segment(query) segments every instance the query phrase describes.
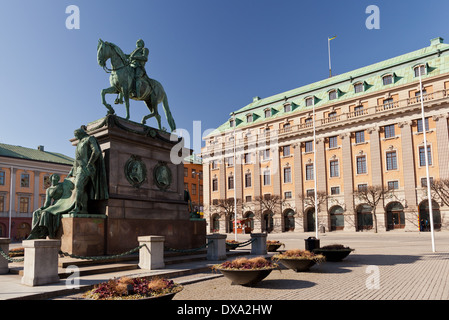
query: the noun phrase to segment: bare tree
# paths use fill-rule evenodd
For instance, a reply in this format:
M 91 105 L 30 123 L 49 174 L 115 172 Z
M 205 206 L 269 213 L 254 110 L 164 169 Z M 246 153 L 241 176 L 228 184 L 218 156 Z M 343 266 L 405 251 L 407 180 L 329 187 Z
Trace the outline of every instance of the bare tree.
M 256 196 L 255 198 L 255 202 L 259 203 L 260 210 L 256 215 L 256 217 L 262 221 L 263 219 L 263 212 L 268 211 L 274 214 L 277 208 L 282 208 L 283 204 L 284 206 L 285 201 L 283 198 L 278 195 L 272 195 L 269 194 L 261 196 Z
M 234 219 L 236 219 L 236 211 L 235 206 L 236 204 L 238 209 L 241 206 L 243 209 L 243 205 L 241 199 L 237 198 L 236 201 L 232 198 L 228 198 L 224 199 L 220 199 L 214 200 L 212 206 L 214 210 L 220 212 L 224 211 L 226 217 L 228 217 L 232 214 L 234 214 Z
M 386 189 L 381 185 L 376 185 L 372 186 L 368 186 L 359 188 L 354 191 L 354 196 L 359 199 L 360 202 L 368 205 L 372 208 L 373 220 L 374 227 L 375 229 L 375 233 L 379 232 L 378 231 L 376 211 L 377 206 L 382 199 L 392 196 L 392 192 L 390 190 Z
M 434 200 L 438 200 L 443 204 L 446 206 L 449 206 L 449 179 L 436 179 L 436 180 L 430 183 L 431 195 Z
M 325 203 L 327 202 L 328 196 L 326 192 L 322 191 L 317 191 L 317 202 L 315 205 L 315 197 L 314 193 L 299 194 L 298 196 L 301 201 L 302 201 L 304 205 L 303 205 L 301 210 L 304 215 L 304 212 L 307 207 L 311 207 L 316 208 L 316 212 L 320 212 L 320 206 Z

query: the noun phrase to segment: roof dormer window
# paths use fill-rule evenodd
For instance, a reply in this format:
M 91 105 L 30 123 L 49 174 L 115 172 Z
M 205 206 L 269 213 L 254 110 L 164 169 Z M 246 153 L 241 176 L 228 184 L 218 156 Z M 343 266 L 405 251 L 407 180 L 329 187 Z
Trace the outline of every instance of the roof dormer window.
M 271 114 L 271 109 L 266 109 L 265 108 L 264 113 L 265 118 L 271 117 L 272 113 Z
M 338 98 L 337 90 L 333 90 L 329 92 L 329 100 L 333 100 Z
M 383 86 L 384 85 L 388 85 L 393 83 L 394 81 L 394 79 L 393 74 L 388 74 L 382 77 Z
M 422 64 L 422 65 L 415 66 L 414 69 L 414 75 L 415 77 L 419 77 L 420 73 L 421 75 L 422 76 L 427 74 L 427 70 L 426 65 Z

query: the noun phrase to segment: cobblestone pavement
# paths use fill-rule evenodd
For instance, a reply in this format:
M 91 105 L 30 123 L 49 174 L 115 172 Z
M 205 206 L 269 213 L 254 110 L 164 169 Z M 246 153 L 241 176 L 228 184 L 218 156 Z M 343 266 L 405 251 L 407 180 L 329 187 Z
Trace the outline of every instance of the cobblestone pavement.
M 340 243 L 355 249 L 346 259 L 340 262 L 326 262 L 312 267 L 309 272 L 295 272 L 289 269 L 275 270 L 266 278 L 253 287 L 233 285 L 227 278 L 222 277 L 185 285 L 184 290 L 175 296 L 174 300 L 342 300 L 449 300 L 449 232 L 435 232 L 436 253 L 432 252 L 430 233 L 394 232 L 382 233 L 362 232 L 360 233 L 327 233 L 319 236 L 321 246 L 329 244 Z M 315 234 L 303 234 L 286 233 L 282 234 L 269 234 L 268 240 L 279 240 L 285 243 L 285 249 L 304 248 L 304 239 Z M 238 241 L 244 241 L 250 237 L 246 235 L 238 235 Z M 228 238 L 235 237 L 231 234 Z

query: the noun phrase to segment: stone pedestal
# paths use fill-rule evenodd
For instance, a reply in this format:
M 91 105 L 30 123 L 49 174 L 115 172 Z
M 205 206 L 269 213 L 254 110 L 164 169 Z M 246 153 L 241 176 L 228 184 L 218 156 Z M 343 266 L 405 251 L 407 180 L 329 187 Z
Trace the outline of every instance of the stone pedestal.
M 177 159 L 178 151 L 185 150 L 183 143 L 176 137 L 171 141 L 168 133 L 111 115 L 87 124 L 87 132 L 98 140 L 104 156 L 108 183 L 109 199 L 104 201 L 96 208 L 96 212 L 107 215 L 105 231 L 106 238 L 105 247 L 106 254 L 119 254 L 138 247 L 138 237 L 151 234 L 165 237 L 165 245 L 170 248 L 177 249 L 191 249 L 203 246 L 205 242 L 206 228 L 205 221 L 191 221 L 187 203 L 184 198 L 184 164 L 173 160 L 183 160 L 182 156 Z
M 266 244 L 267 234 L 265 233 L 251 233 L 251 240 L 255 240 L 252 242 L 251 249 L 251 254 L 254 255 L 262 255 L 267 254 L 267 249 Z
M 85 257 L 88 256 L 101 256 L 105 254 L 105 222 L 106 216 L 104 215 L 95 216 L 83 215 L 73 217 L 69 215 L 62 215 L 60 231 L 61 245 L 61 251 L 67 253 Z
M 163 268 L 165 267 L 164 258 L 164 242 L 165 238 L 161 236 L 143 236 L 139 237 L 138 236 L 139 246 L 142 245 L 144 246 L 139 249 L 139 268 L 144 269 L 151 270 Z
M 9 249 L 10 239 L 8 238 L 0 238 L 0 250 L 6 255 L 10 254 L 9 253 Z M 2 256 L 0 256 L 0 274 L 5 274 L 9 272 L 9 268 L 8 266 L 9 260 L 8 260 Z
M 58 253 L 60 248 L 61 242 L 60 240 L 48 239 L 42 240 L 25 240 L 22 242 L 24 249 L 24 264 L 23 275 L 21 283 L 30 286 L 37 286 L 57 282 L 59 281 L 58 270 Z
M 216 261 L 226 259 L 226 240 L 227 236 L 223 234 L 211 234 L 206 236 L 207 242 L 209 244 L 207 248 L 207 260 Z

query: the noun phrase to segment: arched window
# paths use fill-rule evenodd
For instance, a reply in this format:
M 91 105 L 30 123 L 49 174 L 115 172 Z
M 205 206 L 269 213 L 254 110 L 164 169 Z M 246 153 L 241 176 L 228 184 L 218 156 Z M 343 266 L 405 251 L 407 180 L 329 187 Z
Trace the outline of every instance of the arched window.
M 287 209 L 284 213 L 284 231 L 293 231 L 295 228 L 295 220 L 294 216 L 295 212 L 291 209 Z
M 344 217 L 343 212 L 344 214 L 344 209 L 340 206 L 336 206 L 332 207 L 329 212 L 330 214 L 331 226 L 331 230 L 343 230 L 344 228 Z
M 431 226 L 430 223 L 429 207 L 428 200 L 423 200 L 419 205 L 419 214 L 420 230 L 423 231 L 430 231 Z M 436 201 L 432 201 L 432 213 L 433 219 L 434 229 L 440 229 L 441 227 L 441 218 L 439 206 L 437 202 Z
M 393 202 L 389 204 L 388 204 L 386 208 L 387 218 L 387 230 L 401 229 L 405 227 L 405 215 L 403 209 L 404 209 L 401 203 L 397 202 Z
M 415 77 L 419 77 L 420 72 L 422 77 L 424 75 L 427 73 L 427 69 L 425 65 L 423 63 L 422 65 L 416 66 L 414 68 L 414 75 Z

